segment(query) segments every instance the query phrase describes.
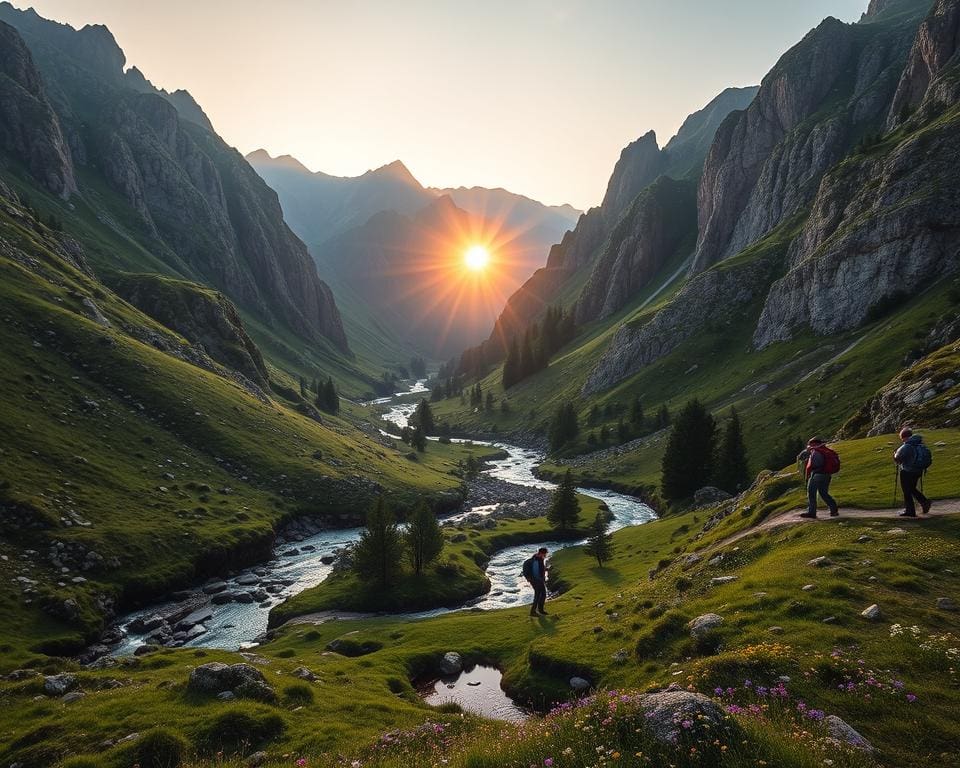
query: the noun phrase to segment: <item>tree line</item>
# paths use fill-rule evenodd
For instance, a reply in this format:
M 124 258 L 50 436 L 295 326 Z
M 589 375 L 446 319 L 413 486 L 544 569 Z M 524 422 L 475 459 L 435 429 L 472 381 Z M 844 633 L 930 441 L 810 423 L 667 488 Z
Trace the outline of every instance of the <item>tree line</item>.
M 508 346 L 502 374 L 502 382 L 504 389 L 508 389 L 524 379 L 547 367 L 553 354 L 573 338 L 576 330 L 572 314 L 568 314 L 562 306 L 549 306 L 540 324 L 535 322 L 528 326 L 519 340 L 516 335 L 512 338 Z
M 328 376 L 326 382 L 321 382 L 316 378 L 308 385 L 304 377 L 300 376 L 299 380 L 300 396 L 306 400 L 312 400 L 317 408 L 327 413 L 334 415 L 339 413 L 340 405 L 338 392 L 332 378 Z

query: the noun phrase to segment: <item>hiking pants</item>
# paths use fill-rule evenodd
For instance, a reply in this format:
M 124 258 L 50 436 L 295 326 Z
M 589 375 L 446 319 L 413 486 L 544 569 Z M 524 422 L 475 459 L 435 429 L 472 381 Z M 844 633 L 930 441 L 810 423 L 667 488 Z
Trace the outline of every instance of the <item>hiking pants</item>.
M 534 590 L 534 598 L 531 607 L 531 615 L 537 611 L 545 611 L 544 606 L 546 598 L 546 591 L 545 580 L 532 579 L 531 584 Z
M 815 515 L 817 511 L 817 496 L 818 494 L 826 503 L 831 512 L 835 512 L 838 507 L 837 503 L 829 493 L 829 488 L 831 480 L 831 475 L 820 473 L 812 473 L 808 481 L 808 512 Z
M 909 514 L 916 514 L 915 501 L 925 506 L 928 502 L 928 498 L 917 489 L 917 485 L 922 477 L 922 473 L 917 473 L 900 470 L 900 481 L 904 497 L 905 511 Z

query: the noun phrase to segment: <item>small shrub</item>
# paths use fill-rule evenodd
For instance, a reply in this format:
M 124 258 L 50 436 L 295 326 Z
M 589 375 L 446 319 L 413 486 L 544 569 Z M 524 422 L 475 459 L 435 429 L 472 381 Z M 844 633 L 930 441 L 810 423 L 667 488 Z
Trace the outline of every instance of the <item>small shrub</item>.
M 686 630 L 687 617 L 675 611 L 669 611 L 648 628 L 638 639 L 635 648 L 637 655 L 641 658 L 653 656 L 663 651 L 671 642 L 684 634 Z
M 135 760 L 142 768 L 178 768 L 186 758 L 188 747 L 187 741 L 179 734 L 163 728 L 158 728 L 144 734 L 135 744 L 133 749 Z
M 213 754 L 221 751 L 228 754 L 249 750 L 267 740 L 278 737 L 285 730 L 286 724 L 280 715 L 261 707 L 243 707 L 237 706 L 229 709 L 218 716 L 200 733 L 197 740 L 198 746 L 205 752 Z
M 314 691 L 310 686 L 304 683 L 297 683 L 286 686 L 282 691 L 285 702 L 291 706 L 302 706 L 313 703 L 314 699 Z

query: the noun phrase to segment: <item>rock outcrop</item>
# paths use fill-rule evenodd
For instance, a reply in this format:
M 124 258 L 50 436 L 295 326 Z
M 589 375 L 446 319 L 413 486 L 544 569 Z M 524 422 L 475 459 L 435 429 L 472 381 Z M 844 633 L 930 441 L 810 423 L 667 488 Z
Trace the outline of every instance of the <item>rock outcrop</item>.
M 65 198 L 77 190 L 72 159 L 55 113 L 47 98 L 42 79 L 34 64 L 31 54 L 17 30 L 0 21 L 0 148 L 18 159 L 47 191 Z
M 706 161 L 698 192 L 699 235 L 693 272 L 698 272 L 744 249 L 809 204 L 824 173 L 841 159 L 863 133 L 884 119 L 922 11 L 894 23 L 848 25 L 829 17 L 781 58 L 763 81 L 753 102 L 742 113 L 733 113 L 719 129 Z M 919 0 L 909 8 L 920 9 Z
M 235 306 L 221 294 L 191 283 L 150 275 L 124 275 L 113 281 L 112 286 L 120 296 L 154 319 L 175 331 L 194 344 L 199 344 L 216 361 L 239 372 L 263 388 L 267 388 L 269 375 L 260 350 L 245 331 L 242 320 Z
M 960 85 L 954 77 L 939 83 L 937 88 L 930 89 L 934 82 L 951 61 L 960 45 L 960 4 L 955 0 L 937 0 L 919 28 L 895 94 L 887 120 L 887 129 L 893 129 L 906 120 L 910 113 L 918 108 L 929 98 L 943 104 L 955 103 L 960 92 Z
M 679 246 L 695 232 L 696 214 L 693 184 L 663 176 L 638 195 L 607 239 L 602 252 L 575 306 L 576 322 L 583 323 L 612 315 L 628 303 L 676 252 Z
M 607 389 L 674 350 L 684 341 L 705 328 L 715 318 L 722 322 L 764 293 L 769 282 L 773 264 L 772 259 L 758 258 L 727 268 L 715 267 L 692 278 L 669 304 L 662 309 L 647 323 L 624 323 L 613 336 L 606 351 L 589 375 L 581 393 L 588 395 Z
M 808 327 L 822 336 L 854 328 L 889 309 L 899 298 L 919 290 L 960 266 L 960 181 L 954 171 L 960 154 L 960 122 L 953 120 L 920 127 L 901 140 L 884 142 L 879 148 L 850 158 L 824 177 L 804 227 L 789 250 L 789 272 L 771 286 L 753 339 L 758 349 L 792 336 L 799 328 Z

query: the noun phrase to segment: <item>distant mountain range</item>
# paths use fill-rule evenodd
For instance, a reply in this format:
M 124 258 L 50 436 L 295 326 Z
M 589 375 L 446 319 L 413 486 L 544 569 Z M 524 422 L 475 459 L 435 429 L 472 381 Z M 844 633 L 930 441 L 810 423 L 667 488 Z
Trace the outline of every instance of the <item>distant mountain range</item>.
M 355 177 L 338 177 L 311 171 L 290 155 L 273 158 L 263 149 L 248 154 L 246 159 L 278 194 L 287 223 L 307 244 L 338 296 L 358 299 L 341 304 L 348 336 L 370 335 L 371 322 L 378 328 L 376 336 L 383 347 L 394 347 L 400 342 L 434 358 L 446 358 L 483 339 L 504 299 L 543 264 L 550 247 L 575 225 L 580 212 L 568 205 L 549 206 L 503 189 L 471 188 L 440 189 L 423 187 L 400 160 Z M 459 277 L 455 270 L 444 273 L 453 288 L 445 299 L 442 294 L 448 286 L 437 286 L 438 275 L 476 238 L 493 245 L 495 270 L 484 291 L 474 286 L 454 304 Z

